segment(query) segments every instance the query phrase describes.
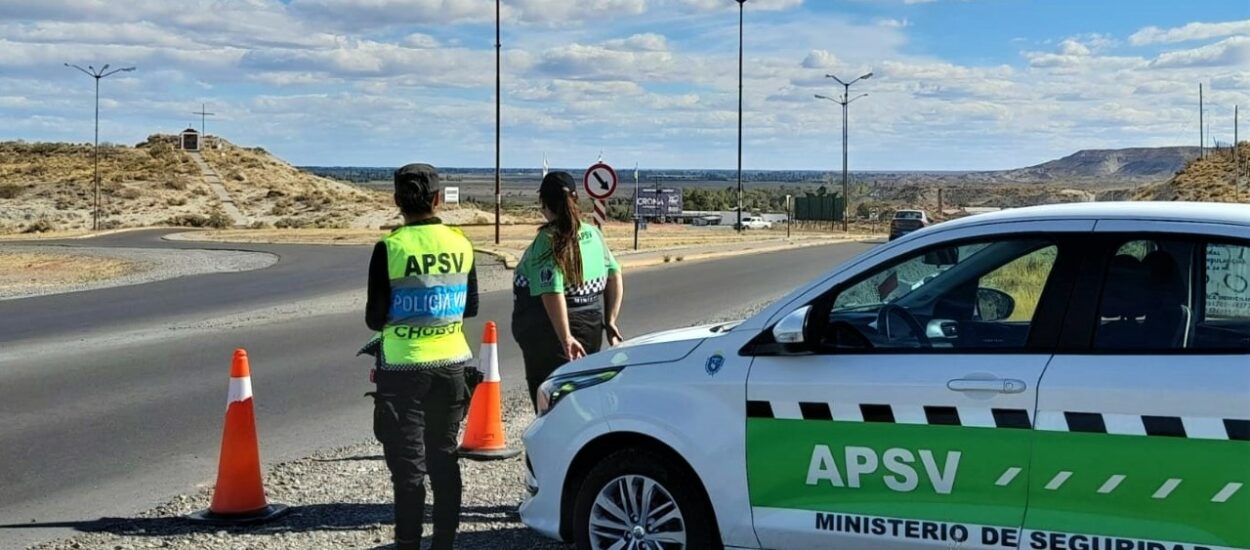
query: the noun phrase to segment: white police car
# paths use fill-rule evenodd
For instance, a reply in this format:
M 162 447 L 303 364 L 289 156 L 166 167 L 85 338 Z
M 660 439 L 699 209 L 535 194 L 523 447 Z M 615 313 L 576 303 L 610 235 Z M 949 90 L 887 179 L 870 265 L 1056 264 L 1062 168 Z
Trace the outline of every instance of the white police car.
M 563 367 L 542 387 L 542 413 L 525 435 L 531 496 L 520 507 L 524 523 L 546 535 L 576 543 L 580 549 L 825 548 L 847 549 L 1010 548 L 1069 550 L 1250 549 L 1250 206 L 1170 203 L 1094 204 L 1019 209 L 958 220 L 923 229 L 848 262 L 742 323 L 686 329 L 643 337 Z

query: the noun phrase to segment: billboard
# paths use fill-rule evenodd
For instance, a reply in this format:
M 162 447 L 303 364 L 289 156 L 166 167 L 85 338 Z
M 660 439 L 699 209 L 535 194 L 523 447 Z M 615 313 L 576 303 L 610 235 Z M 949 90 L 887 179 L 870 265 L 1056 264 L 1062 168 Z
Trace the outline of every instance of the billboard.
M 640 188 L 635 198 L 638 216 L 642 218 L 679 217 L 683 212 L 683 198 L 681 189 L 667 188 Z
M 834 193 L 829 195 L 797 197 L 794 198 L 794 220 L 799 221 L 839 221 L 843 219 L 844 202 L 838 194 Z

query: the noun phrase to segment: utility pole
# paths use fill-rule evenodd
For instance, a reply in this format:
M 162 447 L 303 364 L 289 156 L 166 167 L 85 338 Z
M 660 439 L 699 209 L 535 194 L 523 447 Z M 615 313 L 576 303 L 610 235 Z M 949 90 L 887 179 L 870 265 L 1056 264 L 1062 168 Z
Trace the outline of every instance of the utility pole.
M 744 229 L 742 224 L 743 194 L 742 172 L 743 156 L 743 78 L 744 50 L 743 46 L 744 34 L 744 5 L 747 0 L 736 0 L 740 6 L 739 38 L 738 113 L 738 139 L 737 172 L 738 185 L 737 190 L 737 229 L 740 234 Z
M 99 165 L 99 92 L 100 80 L 117 73 L 134 71 L 135 67 L 120 68 L 109 71 L 109 64 L 105 64 L 101 69 L 97 70 L 90 65 L 85 69 L 77 65 L 65 63 L 66 67 L 77 69 L 95 80 L 95 118 L 94 141 L 94 200 L 92 229 L 97 232 L 100 227 L 100 188 Z
M 1234 169 L 1234 186 L 1236 190 L 1237 201 L 1241 203 L 1241 181 L 1243 169 L 1242 162 L 1240 157 L 1239 128 L 1239 105 L 1234 105 L 1234 134 L 1233 147 Z
M 216 113 L 206 112 L 206 103 L 201 105 L 203 106 L 199 112 L 194 112 L 190 113 L 200 115 L 202 120 L 201 125 L 201 140 L 205 140 L 207 136 L 206 129 L 206 116 L 215 116 Z
M 500 245 L 501 197 L 501 0 L 496 0 L 496 98 L 495 167 L 495 236 L 494 241 L 495 245 Z
M 842 175 L 843 197 L 843 231 L 849 232 L 849 183 L 848 160 L 848 138 L 849 134 L 848 127 L 849 104 L 856 100 L 867 96 L 869 94 L 862 94 L 854 98 L 850 98 L 849 93 L 850 87 L 858 81 L 869 79 L 874 75 L 871 71 L 849 82 L 844 82 L 836 76 L 831 74 L 825 76 L 836 81 L 844 87 L 844 93 L 839 100 L 818 94 L 816 98 L 832 101 L 842 106 L 842 156 L 843 166 Z
M 1204 118 L 1203 95 L 1203 84 L 1199 83 L 1199 119 L 1200 141 L 1200 159 L 1205 158 L 1205 133 Z

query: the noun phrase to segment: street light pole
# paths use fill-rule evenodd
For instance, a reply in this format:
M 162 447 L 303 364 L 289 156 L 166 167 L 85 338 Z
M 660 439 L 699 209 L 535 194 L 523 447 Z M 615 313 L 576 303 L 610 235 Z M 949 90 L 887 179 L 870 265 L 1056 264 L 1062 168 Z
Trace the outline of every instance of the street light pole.
M 869 72 L 849 82 L 844 82 L 836 76 L 831 74 L 825 76 L 836 81 L 844 87 L 844 92 L 840 100 L 824 96 L 817 95 L 817 99 L 824 99 L 832 101 L 841 105 L 843 113 L 842 138 L 842 159 L 843 163 L 842 174 L 843 200 L 843 231 L 849 232 L 849 177 L 848 166 L 849 104 L 869 94 L 862 94 L 854 98 L 850 98 L 849 91 L 851 86 L 859 81 L 871 78 L 873 73 Z
M 746 0 L 737 0 L 740 9 L 739 42 L 738 109 L 737 177 L 738 181 L 737 192 L 737 229 L 740 234 L 744 229 L 742 224 L 743 194 L 742 172 L 743 156 L 743 77 L 744 49 L 743 45 L 744 35 L 744 7 Z
M 99 94 L 100 80 L 117 73 L 134 71 L 135 67 L 130 67 L 108 70 L 110 65 L 106 64 L 99 70 L 90 65 L 85 69 L 77 65 L 65 63 L 64 66 L 76 69 L 93 78 L 95 86 L 95 114 L 93 151 L 94 177 L 94 197 L 92 231 L 98 231 L 100 227 L 100 188 L 99 165 Z
M 496 0 L 496 120 L 495 153 L 495 244 L 500 245 L 501 194 L 501 14 L 501 0 Z

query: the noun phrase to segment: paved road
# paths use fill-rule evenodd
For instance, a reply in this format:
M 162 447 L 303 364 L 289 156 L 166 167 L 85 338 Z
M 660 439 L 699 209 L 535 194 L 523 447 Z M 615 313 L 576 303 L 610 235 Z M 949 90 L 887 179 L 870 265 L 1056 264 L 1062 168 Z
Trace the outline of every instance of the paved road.
M 100 350 L 77 347 L 71 338 L 41 347 L 41 351 L 0 365 L 0 512 L 0 525 L 33 524 L 32 528 L 0 528 L 0 548 L 20 548 L 32 542 L 67 535 L 64 529 L 40 528 L 38 524 L 128 515 L 213 481 L 230 356 L 234 347 L 247 347 L 252 361 L 263 456 L 267 463 L 292 459 L 319 448 L 348 444 L 370 437 L 370 406 L 361 395 L 369 389 L 365 373 L 369 362 L 352 356 L 369 335 L 360 312 L 352 311 L 241 329 L 171 335 L 158 340 Z M 242 248 L 278 253 L 282 261 L 269 269 L 241 274 L 215 274 L 84 293 L 0 302 L 0 348 L 28 337 L 71 337 L 84 331 L 99 335 L 124 327 L 138 327 L 361 287 L 368 248 L 240 245 L 209 246 L 160 241 L 154 233 L 142 232 L 73 243 L 77 245 Z M 627 273 L 623 331 L 634 334 L 692 324 L 717 315 L 754 296 L 772 296 L 807 280 L 866 248 L 863 244 L 816 247 Z M 493 319 L 500 323 L 502 364 L 506 387 L 524 385 L 519 352 L 509 335 L 510 291 L 484 294 L 480 320 Z M 468 337 L 478 341 L 481 322 L 474 322 Z

